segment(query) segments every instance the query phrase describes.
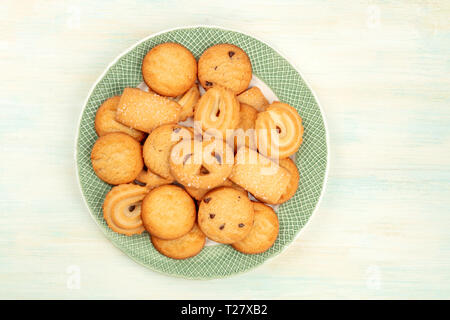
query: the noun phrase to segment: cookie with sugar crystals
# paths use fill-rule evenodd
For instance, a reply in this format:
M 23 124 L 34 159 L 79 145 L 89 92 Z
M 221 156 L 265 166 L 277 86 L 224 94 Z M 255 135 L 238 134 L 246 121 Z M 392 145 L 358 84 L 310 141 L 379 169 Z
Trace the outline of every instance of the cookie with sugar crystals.
M 183 140 L 173 146 L 169 159 L 170 165 L 170 171 L 176 181 L 186 187 L 190 187 L 204 189 L 211 189 L 224 183 L 227 178 L 230 174 L 234 163 L 234 153 L 231 147 L 221 140 L 205 140 L 201 141 L 195 140 Z
M 177 123 L 179 119 L 181 111 L 180 105 L 176 102 L 152 92 L 148 92 L 134 88 L 125 88 L 121 96 L 117 109 L 116 120 L 125 125 L 135 129 L 149 133 L 154 129 L 164 124 L 173 123 Z

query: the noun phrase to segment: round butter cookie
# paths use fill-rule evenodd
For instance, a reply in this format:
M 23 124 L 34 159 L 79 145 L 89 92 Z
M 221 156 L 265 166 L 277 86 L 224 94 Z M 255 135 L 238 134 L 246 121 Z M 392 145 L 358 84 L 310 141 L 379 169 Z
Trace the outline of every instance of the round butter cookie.
M 184 94 L 176 98 L 175 101 L 182 107 L 181 112 L 179 117 L 179 121 L 185 121 L 188 117 L 192 117 L 194 114 L 194 110 L 200 97 L 200 92 L 197 84 L 196 84 Z
M 144 199 L 142 203 L 142 210 L 141 214 L 145 229 L 153 236 L 161 239 L 170 240 L 179 238 L 188 233 L 194 225 L 196 217 L 196 208 L 193 199 L 180 187 L 173 185 L 163 185 L 150 191 Z
M 114 187 L 108 192 L 104 200 L 103 207 L 103 215 L 106 222 L 113 231 L 130 236 L 136 234 L 140 234 L 145 230 L 141 218 L 141 204 L 143 199 L 148 192 L 147 188 L 131 184 L 123 184 Z
M 299 181 L 300 179 L 300 175 L 297 167 L 295 163 L 292 159 L 288 158 L 287 158 L 279 160 L 279 165 L 284 168 L 290 173 L 291 177 L 290 176 L 290 181 L 286 190 L 281 197 L 276 203 L 276 204 L 280 204 L 285 202 L 292 198 L 295 194 L 298 188 Z
M 198 75 L 201 85 L 206 89 L 219 85 L 229 88 L 237 95 L 247 89 L 252 78 L 252 68 L 250 60 L 247 54 L 240 48 L 231 44 L 218 44 L 207 49 L 201 56 L 198 63 Z
M 145 168 L 141 171 L 141 172 L 136 178 L 133 182 L 134 184 L 147 187 L 148 189 L 152 189 L 159 186 L 173 183 L 174 179 L 165 179 L 155 174 L 149 170 Z
M 220 86 L 216 86 L 205 93 L 198 102 L 194 114 L 194 121 L 200 123 L 202 130 L 206 131 L 208 130 L 215 134 L 216 132 L 221 134 L 224 140 L 226 136 L 227 130 L 234 130 L 239 122 L 239 117 L 240 105 L 234 93 L 228 89 Z
M 201 229 L 205 234 L 210 239 L 220 243 L 230 244 L 241 240 L 247 236 L 252 227 L 254 215 L 253 203 L 242 192 L 230 187 L 221 187 L 211 191 L 205 195 L 199 206 L 198 219 L 198 223 Z
M 210 189 L 204 189 L 189 187 L 185 187 L 186 191 L 190 194 L 190 196 L 197 200 L 202 200 L 206 193 L 207 193 L 212 190 Z M 230 180 L 226 179 L 223 184 L 219 186 L 224 186 L 231 187 L 242 192 L 243 192 L 247 197 L 248 195 L 247 191 L 238 185 L 234 183 Z
M 237 96 L 238 100 L 241 104 L 247 104 L 253 107 L 259 112 L 264 111 L 265 107 L 270 104 L 261 91 L 258 87 L 252 87 Z
M 194 227 L 185 235 L 177 239 L 171 240 L 166 240 L 160 239 L 154 236 L 151 236 L 151 240 L 156 250 L 157 250 L 162 254 L 170 258 L 175 259 L 184 259 L 192 257 L 198 254 L 203 248 L 206 242 L 206 238 L 204 234 L 200 229 L 197 224 L 194 224 Z
M 174 179 L 170 172 L 169 159 L 171 148 L 180 141 L 184 139 L 189 140 L 193 139 L 193 135 L 192 128 L 188 128 L 175 124 L 166 124 L 168 125 L 163 125 L 153 130 L 149 135 L 144 143 L 143 150 L 144 163 L 151 171 L 165 179 L 170 180 Z
M 234 140 L 234 144 L 235 150 L 242 146 L 252 149 L 256 149 L 255 127 L 255 123 L 256 119 L 258 113 L 256 109 L 249 105 L 242 103 L 240 105 L 240 117 L 239 122 L 235 131 L 233 135 Z M 228 137 L 226 141 L 229 141 Z
M 159 94 L 166 96 L 175 97 L 184 93 L 195 84 L 197 76 L 197 61 L 191 52 L 183 46 L 177 43 L 163 43 L 152 48 L 146 55 L 143 60 L 142 67 L 142 72 L 144 80 L 149 88 Z
M 272 208 L 264 204 L 255 202 L 253 205 L 254 209 L 254 220 L 253 225 L 248 235 L 241 240 L 232 244 L 232 247 L 240 252 L 247 254 L 255 254 L 265 252 L 273 245 L 277 238 L 279 229 L 278 217 Z
M 129 135 L 138 141 L 142 141 L 145 137 L 145 133 L 135 129 L 126 126 L 116 120 L 115 118 L 120 99 L 120 96 L 114 96 L 104 101 L 97 111 L 95 119 L 95 129 L 98 136 L 102 136 L 109 133 L 116 132 L 121 132 L 125 133 Z
M 136 178 L 143 168 L 142 151 L 141 145 L 134 139 L 130 136 L 124 133 L 109 133 L 98 138 L 93 147 L 91 153 L 91 162 L 94 171 L 99 178 L 108 183 L 114 185 L 122 184 L 131 182 Z
M 169 160 L 170 164 L 170 171 L 175 179 L 183 186 L 204 189 L 211 189 L 224 183 L 231 172 L 234 164 L 234 155 L 233 151 L 226 143 L 221 140 L 210 140 L 206 141 L 190 140 L 182 140 L 172 148 Z
M 302 119 L 295 108 L 285 103 L 279 102 L 275 102 L 267 107 L 265 111 L 258 113 L 255 124 L 258 151 L 262 154 L 272 158 L 277 158 L 281 159 L 286 158 L 297 152 L 303 140 L 303 135 L 304 129 L 302 123 Z

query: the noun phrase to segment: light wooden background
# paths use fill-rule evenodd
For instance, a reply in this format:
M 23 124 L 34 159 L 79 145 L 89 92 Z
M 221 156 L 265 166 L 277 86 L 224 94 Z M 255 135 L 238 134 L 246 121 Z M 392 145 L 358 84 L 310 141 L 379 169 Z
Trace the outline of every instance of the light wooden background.
M 224 298 L 272 298 L 279 299 L 314 298 L 450 298 L 450 2 L 445 0 L 363 1 L 310 0 L 306 1 L 171 1 L 22 1 L 2 0 L 0 6 L 0 298 Z M 320 99 L 328 123 L 331 149 L 331 167 L 324 199 L 311 222 L 298 239 L 283 253 L 267 263 L 245 274 L 220 280 L 195 281 L 172 278 L 152 272 L 135 263 L 112 245 L 95 225 L 83 203 L 76 182 L 73 156 L 78 117 L 84 100 L 92 84 L 114 58 L 141 38 L 164 29 L 193 24 L 212 24 L 248 32 L 273 45 L 295 63 Z

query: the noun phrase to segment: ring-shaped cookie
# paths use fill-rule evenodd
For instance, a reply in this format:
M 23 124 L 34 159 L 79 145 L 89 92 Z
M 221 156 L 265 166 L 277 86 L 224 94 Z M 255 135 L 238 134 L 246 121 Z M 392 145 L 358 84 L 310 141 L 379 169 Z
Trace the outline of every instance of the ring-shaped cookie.
M 281 159 L 286 158 L 295 153 L 300 146 L 303 140 L 303 135 L 304 129 L 302 123 L 302 119 L 297 112 L 295 108 L 285 103 L 279 102 L 274 102 L 263 111 L 259 113 L 256 119 L 255 126 L 257 141 L 258 151 L 262 154 L 272 158 L 277 158 Z
M 141 217 L 141 204 L 143 199 L 148 192 L 147 188 L 141 186 L 130 184 L 124 184 L 113 187 L 106 196 L 103 205 L 103 212 L 104 218 L 108 225 L 113 231 L 130 236 L 136 234 L 140 234 L 145 230 L 143 224 Z
M 215 130 L 221 133 L 224 138 L 227 130 L 234 130 L 237 126 L 239 122 L 239 117 L 240 105 L 234 93 L 229 89 L 219 86 L 215 86 L 207 91 L 199 100 L 195 109 L 194 117 L 194 121 L 199 122 L 201 125 L 202 130 L 206 131 L 211 130 Z

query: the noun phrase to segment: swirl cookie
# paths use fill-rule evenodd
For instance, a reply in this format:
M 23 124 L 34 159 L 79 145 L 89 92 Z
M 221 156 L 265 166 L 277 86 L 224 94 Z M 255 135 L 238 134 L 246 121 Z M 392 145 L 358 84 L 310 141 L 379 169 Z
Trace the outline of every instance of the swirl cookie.
M 119 106 L 120 96 L 114 96 L 104 101 L 97 111 L 95 119 L 95 129 L 98 136 L 102 136 L 108 133 L 117 132 L 122 132 L 127 134 L 139 141 L 143 140 L 145 138 L 145 134 L 142 132 L 126 126 L 119 122 L 115 120 L 118 104 Z
M 197 103 L 200 97 L 200 92 L 198 87 L 196 83 L 192 88 L 188 90 L 185 94 L 175 99 L 181 107 L 181 111 L 179 119 L 179 121 L 185 121 L 188 117 L 192 117 L 194 114 L 194 110 Z
M 256 151 L 242 146 L 238 151 L 235 158 L 235 164 L 229 179 L 242 187 L 258 199 L 264 202 L 273 204 L 278 202 L 279 200 L 286 191 L 291 178 L 290 173 L 286 170 L 270 159 L 263 156 Z
M 258 112 L 264 111 L 265 107 L 270 104 L 269 103 L 258 87 L 252 87 L 237 96 L 238 101 L 242 104 L 246 104 L 251 106 L 255 108 Z
M 194 225 L 196 217 L 196 209 L 195 204 L 191 197 L 180 187 L 173 185 L 165 185 L 156 188 L 150 191 L 143 200 L 142 205 L 141 215 L 145 228 L 151 235 L 161 239 L 170 240 L 179 238 L 188 233 Z
M 285 202 L 292 198 L 295 194 L 298 188 L 300 177 L 298 169 L 293 160 L 289 158 L 287 158 L 279 160 L 279 165 L 287 170 L 290 174 L 291 178 L 287 188 L 285 192 L 277 202 L 276 204 L 280 204 Z
M 172 148 L 169 160 L 171 173 L 176 180 L 184 186 L 203 189 L 211 189 L 222 184 L 230 174 L 233 167 L 234 159 L 234 155 L 233 151 L 226 143 L 221 140 L 197 141 L 199 140 L 182 140 Z
M 179 104 L 171 100 L 151 92 L 147 92 L 134 88 L 125 88 L 120 99 L 119 104 L 117 109 L 116 120 L 125 125 L 135 129 L 149 133 L 158 126 L 170 123 L 177 123 L 181 112 L 181 108 Z
M 142 75 L 147 86 L 157 93 L 166 96 L 176 97 L 184 93 L 195 84 L 197 76 L 197 61 L 190 51 L 180 44 L 174 43 L 163 43 L 152 48 L 145 56 L 142 63 Z
M 130 136 L 124 133 L 110 133 L 98 138 L 93 147 L 91 153 L 91 162 L 94 171 L 99 178 L 108 183 L 114 185 L 122 184 L 131 182 L 136 178 L 143 168 L 142 151 L 141 145 L 134 139 Z
M 230 244 L 241 240 L 245 238 L 252 228 L 254 215 L 253 203 L 239 191 L 229 187 L 220 187 L 206 194 L 199 206 L 198 219 L 198 223 L 200 228 L 205 234 L 210 239 L 220 243 Z
M 148 189 L 152 189 L 162 185 L 171 184 L 175 180 L 171 179 L 165 179 L 155 174 L 149 170 L 144 168 L 141 172 L 136 178 L 133 182 L 134 184 L 147 187 Z
M 210 189 L 202 189 L 190 187 L 185 187 L 186 191 L 188 192 L 190 196 L 197 200 L 202 200 L 206 193 L 207 193 L 212 190 Z M 226 179 L 224 183 L 219 186 L 224 186 L 231 187 L 237 190 L 242 192 L 247 196 L 248 196 L 247 191 L 246 191 L 241 187 L 234 183 L 230 180 Z
M 207 89 L 217 85 L 223 86 L 231 89 L 234 93 L 238 94 L 245 90 L 248 87 L 252 77 L 252 68 L 250 60 L 246 53 L 240 48 L 231 44 L 218 44 L 207 49 L 201 56 L 198 63 L 198 74 L 199 80 L 202 86 Z
M 106 222 L 113 231 L 130 236 L 136 234 L 140 234 L 145 230 L 141 218 L 141 206 L 142 200 L 148 192 L 147 188 L 131 184 L 124 184 L 113 187 L 106 195 L 103 205 L 103 215 Z
M 181 140 L 184 139 L 189 140 L 193 139 L 193 133 L 191 128 L 187 128 L 176 124 L 166 124 L 168 125 L 163 125 L 153 130 L 149 135 L 144 143 L 143 150 L 144 163 L 152 172 L 168 180 L 175 180 L 170 172 L 169 159 L 171 148 Z
M 234 130 L 239 122 L 239 114 L 240 106 L 234 93 L 230 90 L 220 86 L 217 86 L 207 91 L 199 100 L 194 113 L 194 121 L 200 122 L 202 130 L 206 131 L 209 130 L 214 130 L 221 134 L 224 138 L 227 130 Z
M 151 236 L 151 240 L 156 250 L 157 250 L 162 254 L 170 258 L 175 259 L 184 259 L 192 257 L 198 254 L 203 248 L 206 242 L 206 238 L 204 234 L 200 229 L 197 224 L 194 224 L 194 227 L 185 235 L 179 238 L 172 240 L 166 240 L 160 239 L 154 236 Z
M 255 121 L 258 113 L 255 108 L 241 102 L 240 107 L 240 117 L 239 122 L 236 129 L 233 134 L 234 142 L 234 146 L 236 150 L 241 146 L 245 146 L 252 149 L 256 149 L 255 126 Z M 231 142 L 228 136 L 227 141 Z
M 279 223 L 277 215 L 272 208 L 261 203 L 253 203 L 254 211 L 254 220 L 253 225 L 248 235 L 243 239 L 232 244 L 232 247 L 238 251 L 247 254 L 258 254 L 266 251 L 273 245 L 277 238 L 279 229 Z
M 304 129 L 302 123 L 302 119 L 297 112 L 295 108 L 285 103 L 279 102 L 275 102 L 267 107 L 265 111 L 259 113 L 255 123 L 258 151 L 262 154 L 272 158 L 278 158 L 282 159 L 290 156 L 296 152 L 300 146 L 303 140 L 303 133 Z

